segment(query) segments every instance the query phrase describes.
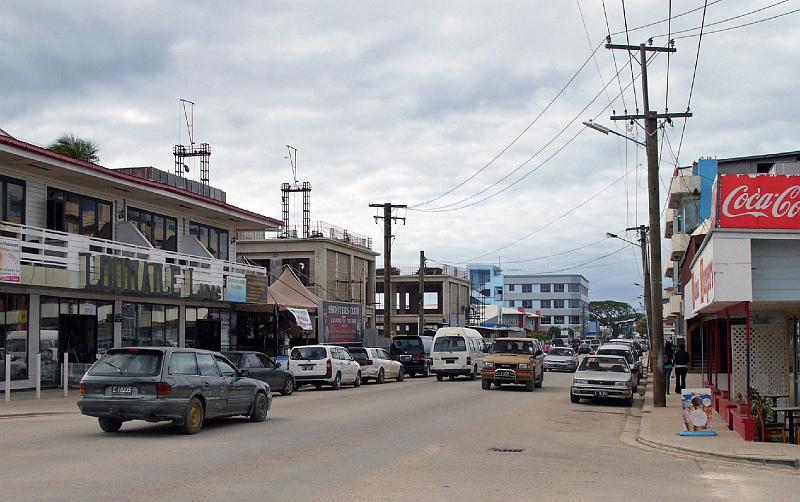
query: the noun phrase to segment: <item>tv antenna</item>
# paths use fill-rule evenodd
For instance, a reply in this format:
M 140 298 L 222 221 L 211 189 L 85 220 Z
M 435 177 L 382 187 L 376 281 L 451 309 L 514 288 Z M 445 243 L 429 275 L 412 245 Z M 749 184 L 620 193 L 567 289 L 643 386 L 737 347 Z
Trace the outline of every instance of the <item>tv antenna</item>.
M 210 145 L 207 143 L 196 144 L 194 133 L 194 107 L 195 103 L 189 100 L 181 98 L 179 101 L 181 110 L 183 117 L 180 119 L 178 144 L 173 147 L 174 161 L 175 159 L 174 174 L 179 177 L 182 177 L 189 172 L 189 167 L 186 162 L 187 158 L 200 157 L 201 172 L 200 180 L 202 184 L 208 186 L 210 179 Z M 181 144 L 181 134 L 184 124 L 187 130 L 189 143 L 188 146 Z
M 292 170 L 294 181 L 296 185 L 298 183 L 297 174 L 297 148 L 287 144 L 286 146 L 287 150 L 287 153 L 284 158 L 289 160 Z

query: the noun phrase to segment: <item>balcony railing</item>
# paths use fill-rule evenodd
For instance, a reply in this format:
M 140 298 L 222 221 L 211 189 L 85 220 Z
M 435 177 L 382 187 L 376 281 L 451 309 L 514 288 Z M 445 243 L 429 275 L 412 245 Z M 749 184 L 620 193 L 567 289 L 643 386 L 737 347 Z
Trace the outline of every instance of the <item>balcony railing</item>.
M 372 238 L 323 221 L 311 222 L 309 238 L 326 238 L 347 243 L 367 249 L 372 249 Z M 237 240 L 242 241 L 257 241 L 271 239 L 291 238 L 294 239 L 303 238 L 303 230 L 301 226 L 290 226 L 286 232 L 271 232 L 255 231 L 237 232 Z
M 426 266 L 424 272 L 425 276 L 450 276 L 459 278 L 469 280 L 469 274 L 467 269 L 462 268 L 449 265 L 436 264 L 431 266 Z M 391 275 L 406 276 L 415 276 L 419 274 L 420 265 L 400 265 L 391 267 Z M 381 268 L 376 270 L 376 276 L 380 278 L 383 274 L 383 269 Z
M 701 180 L 700 176 L 679 175 L 672 177 L 668 193 L 668 206 L 673 209 L 679 209 L 682 198 L 694 195 L 699 194 L 701 187 Z

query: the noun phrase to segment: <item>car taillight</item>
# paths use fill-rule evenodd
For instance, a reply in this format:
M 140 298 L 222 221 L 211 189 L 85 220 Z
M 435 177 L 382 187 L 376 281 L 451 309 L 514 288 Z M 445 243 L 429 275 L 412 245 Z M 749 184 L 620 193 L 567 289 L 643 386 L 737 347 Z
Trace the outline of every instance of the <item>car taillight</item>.
M 416 354 L 418 355 L 412 355 L 412 360 L 419 361 L 423 360 L 424 358 L 424 356 L 420 354 Z
M 330 374 L 332 371 L 332 363 L 331 359 L 328 359 L 326 362 L 326 371 Z
M 86 394 L 86 385 L 84 382 L 80 382 L 80 395 L 83 396 Z
M 158 381 L 156 391 L 157 389 L 157 396 L 162 397 L 171 395 L 172 390 L 171 385 L 165 382 L 159 382 Z

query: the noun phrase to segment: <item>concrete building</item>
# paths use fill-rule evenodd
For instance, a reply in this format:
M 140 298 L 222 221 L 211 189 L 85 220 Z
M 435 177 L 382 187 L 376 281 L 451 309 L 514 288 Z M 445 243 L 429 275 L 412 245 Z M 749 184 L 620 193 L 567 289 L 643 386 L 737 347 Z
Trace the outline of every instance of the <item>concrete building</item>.
M 470 312 L 470 296 L 471 286 L 466 269 L 445 265 L 433 264 L 425 267 L 424 314 L 425 325 L 422 332 L 433 331 L 443 326 L 465 326 Z M 394 296 L 392 320 L 394 334 L 418 334 L 419 290 L 419 265 L 392 267 L 391 286 Z M 381 279 L 376 284 L 376 304 L 377 326 L 379 331 L 383 331 L 384 284 Z M 383 275 L 383 268 L 375 272 L 380 279 Z
M 581 275 L 507 274 L 504 276 L 505 288 L 504 299 L 506 307 L 523 307 L 526 311 L 541 314 L 540 323 L 542 330 L 547 330 L 552 326 L 560 328 L 571 328 L 577 333 L 586 333 L 585 324 L 589 318 L 588 305 L 589 281 Z
M 467 267 L 471 284 L 473 298 L 478 302 L 488 305 L 503 305 L 503 300 L 504 286 L 502 270 L 499 266 L 492 264 L 468 264 Z

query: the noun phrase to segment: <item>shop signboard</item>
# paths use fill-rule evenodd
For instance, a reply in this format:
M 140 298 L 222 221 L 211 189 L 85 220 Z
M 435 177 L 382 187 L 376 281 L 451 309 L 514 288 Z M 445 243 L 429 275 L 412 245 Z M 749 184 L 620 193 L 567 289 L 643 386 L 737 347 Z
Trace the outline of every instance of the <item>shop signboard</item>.
M 245 303 L 247 300 L 247 279 L 243 277 L 225 276 L 225 289 L 224 300 L 233 303 Z
M 684 296 L 691 301 L 690 312 L 695 313 L 713 302 L 715 294 L 714 257 L 713 246 L 713 241 L 709 241 L 697 259 L 692 267 L 690 279 L 691 288 L 687 288 L 691 294 Z
M 21 251 L 19 239 L 4 237 L 0 237 L 0 282 L 19 283 L 21 274 L 20 267 L 20 253 Z
M 309 314 L 307 309 L 301 308 L 287 308 L 288 311 L 294 316 L 297 326 L 306 331 L 312 331 L 312 326 Z
M 714 202 L 716 206 L 714 213 L 716 223 L 719 228 L 795 230 L 800 230 L 800 175 L 770 175 L 766 174 L 750 175 L 724 174 L 719 176 L 715 192 Z
M 246 303 L 267 303 L 267 277 L 251 274 L 246 274 Z
M 684 389 L 682 392 L 682 436 L 714 436 L 717 434 L 712 430 L 713 406 L 713 402 L 711 390 L 707 388 L 700 389 Z
M 361 304 L 341 302 L 334 302 L 324 301 L 322 304 L 322 313 L 323 333 L 324 341 L 332 343 L 351 342 L 362 341 L 361 328 L 363 321 L 363 307 Z

